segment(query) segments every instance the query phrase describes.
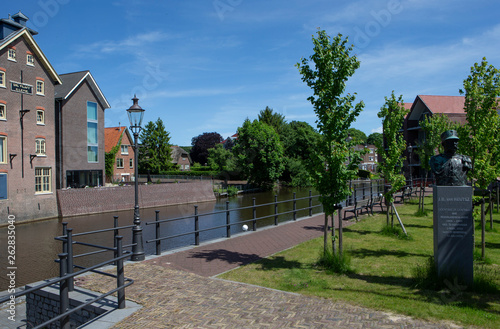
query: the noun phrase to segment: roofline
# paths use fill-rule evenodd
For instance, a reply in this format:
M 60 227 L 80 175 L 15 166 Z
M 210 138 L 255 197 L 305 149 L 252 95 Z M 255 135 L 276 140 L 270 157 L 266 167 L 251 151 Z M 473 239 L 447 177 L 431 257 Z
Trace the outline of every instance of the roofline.
M 57 98 L 66 100 L 88 76 L 90 78 L 97 89 L 100 95 L 104 101 L 105 103 L 105 109 L 111 108 L 110 104 L 109 103 L 99 87 L 89 70 L 85 71 L 80 71 L 82 72 L 86 72 L 86 73 L 74 86 L 68 93 L 67 95 Z M 75 72 L 73 73 L 77 73 L 79 72 Z M 67 73 L 70 74 L 72 73 Z
M 4 39 L 4 42 L 0 46 L 0 51 L 4 48 L 9 44 L 20 37 L 23 36 L 31 47 L 33 48 L 40 58 L 42 62 L 47 69 L 50 75 L 57 84 L 63 84 L 59 76 L 42 51 L 36 42 L 31 34 L 29 33 L 28 28 L 24 27 L 24 28 L 14 33 L 10 36 Z

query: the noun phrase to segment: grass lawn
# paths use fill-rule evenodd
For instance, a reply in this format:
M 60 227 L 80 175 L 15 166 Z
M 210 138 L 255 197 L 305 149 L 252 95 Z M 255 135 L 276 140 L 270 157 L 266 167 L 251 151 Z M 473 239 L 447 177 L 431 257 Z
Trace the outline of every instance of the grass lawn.
M 362 216 L 360 222 L 344 229 L 344 248 L 351 259 L 352 274 L 340 275 L 329 272 L 317 265 L 319 255 L 323 248 L 323 238 L 314 239 L 260 261 L 220 275 L 224 279 L 243 282 L 306 295 L 338 300 L 376 309 L 390 311 L 428 320 L 449 320 L 462 325 L 490 328 L 500 328 L 500 232 L 500 214 L 493 213 L 493 230 L 486 232 L 486 261 L 475 261 L 474 268 L 475 280 L 483 278 L 483 284 L 476 284 L 474 289 L 464 290 L 462 286 L 450 282 L 439 290 L 424 287 L 418 284 L 414 274 L 417 267 L 424 268 L 433 254 L 432 198 L 426 198 L 427 217 L 416 217 L 417 205 L 411 203 L 397 208 L 409 236 L 408 240 L 382 234 L 386 219 L 385 212 L 372 216 Z M 476 247 L 480 248 L 481 234 L 481 225 L 476 225 L 475 237 Z M 476 254 L 481 255 L 480 250 L 476 250 Z M 394 225 L 398 225 L 396 217 Z

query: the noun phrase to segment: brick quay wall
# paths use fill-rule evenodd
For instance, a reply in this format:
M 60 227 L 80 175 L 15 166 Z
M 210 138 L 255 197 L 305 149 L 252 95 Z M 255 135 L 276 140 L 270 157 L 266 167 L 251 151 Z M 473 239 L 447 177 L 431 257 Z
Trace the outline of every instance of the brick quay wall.
M 130 186 L 124 186 L 78 189 L 63 189 L 57 191 L 59 216 L 65 217 L 134 209 L 135 197 L 134 185 Z M 215 201 L 216 200 L 211 181 L 193 181 L 193 182 L 162 184 L 139 185 L 139 204 L 141 208 L 147 208 L 183 204 L 197 202 Z

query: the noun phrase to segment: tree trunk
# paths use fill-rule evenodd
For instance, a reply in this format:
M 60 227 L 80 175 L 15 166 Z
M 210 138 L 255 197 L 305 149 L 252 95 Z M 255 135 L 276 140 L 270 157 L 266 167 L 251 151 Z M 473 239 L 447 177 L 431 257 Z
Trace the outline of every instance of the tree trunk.
M 493 192 L 489 191 L 489 206 L 490 212 L 489 210 L 490 218 L 490 228 L 492 231 L 493 227 L 493 219 L 492 215 L 493 211 L 493 206 L 492 193 Z
M 325 213 L 324 228 L 324 253 L 326 253 L 328 244 L 328 231 L 329 233 L 328 226 L 328 215 L 329 214 Z
M 343 235 L 342 226 L 342 221 L 341 214 L 342 212 L 340 208 L 339 211 L 339 246 L 339 255 L 342 256 L 343 254 L 343 243 L 342 239 Z
M 335 213 L 333 213 L 331 214 L 332 224 L 332 249 L 333 255 L 336 255 L 337 253 L 336 241 L 335 230 Z
M 482 199 L 481 206 L 481 249 L 482 247 L 481 256 L 482 260 L 486 259 L 485 258 L 485 213 L 485 203 L 484 194 Z

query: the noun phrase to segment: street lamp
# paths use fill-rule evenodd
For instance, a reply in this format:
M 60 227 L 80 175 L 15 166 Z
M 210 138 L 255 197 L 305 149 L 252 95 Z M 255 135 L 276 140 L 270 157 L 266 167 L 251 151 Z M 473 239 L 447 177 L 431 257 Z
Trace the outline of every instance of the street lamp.
M 142 129 L 141 125 L 145 109 L 144 111 L 138 104 L 138 99 L 135 94 L 133 99 L 133 105 L 127 110 L 130 123 L 130 130 L 132 131 L 134 138 L 134 175 L 135 195 L 134 218 L 133 222 L 134 226 L 132 230 L 133 234 L 132 241 L 133 242 L 131 261 L 141 261 L 145 259 L 143 244 L 142 229 L 140 225 L 141 224 L 139 211 L 138 192 L 138 140 L 139 134 Z

